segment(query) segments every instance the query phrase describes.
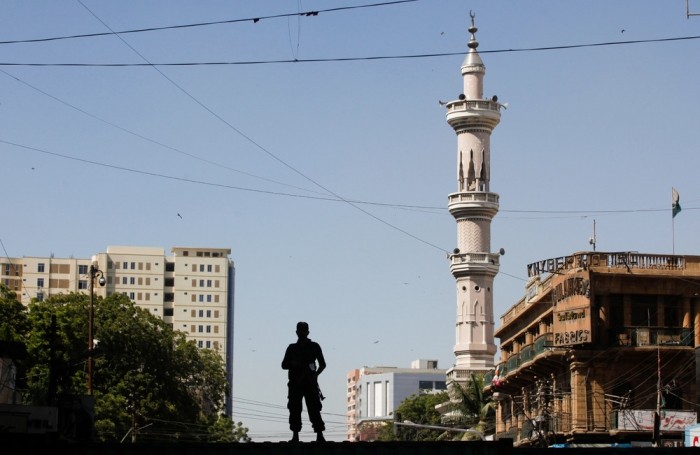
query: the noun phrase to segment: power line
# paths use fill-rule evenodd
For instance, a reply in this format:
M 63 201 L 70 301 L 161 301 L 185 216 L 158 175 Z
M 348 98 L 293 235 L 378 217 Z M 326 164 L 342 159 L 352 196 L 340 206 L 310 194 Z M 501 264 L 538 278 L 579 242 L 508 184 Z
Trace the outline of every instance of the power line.
M 346 199 L 331 190 L 302 172 L 290 164 L 283 160 L 237 128 L 194 96 L 155 66 L 144 56 L 119 35 L 111 31 L 114 35 L 164 78 L 189 98 L 210 114 L 250 143 L 276 161 L 300 176 L 336 198 L 341 200 L 357 210 L 379 222 L 395 230 L 424 244 L 446 253 L 447 250 L 421 238 L 416 236 L 401 228 L 388 222 Z M 80 0 L 78 1 L 83 7 L 109 30 L 112 30 L 105 22 L 94 13 Z
M 413 209 L 435 211 L 446 211 L 445 207 L 378 202 L 350 199 L 340 199 L 328 196 L 317 196 L 282 192 L 232 185 L 170 175 L 162 173 L 127 167 L 54 152 L 6 140 L 0 138 L 0 143 L 64 159 L 125 172 L 187 183 L 233 190 L 257 193 L 276 196 L 324 201 L 329 202 L 341 202 L 399 209 Z M 608 210 L 603 212 L 613 214 L 620 214 L 642 212 L 665 212 L 671 209 L 624 209 L 620 210 Z M 499 210 L 505 213 L 515 212 L 522 213 L 571 213 L 570 211 L 522 210 Z M 602 212 L 595 210 L 593 211 L 575 211 L 581 215 L 594 215 Z M 684 211 L 700 209 L 700 207 L 683 207 Z
M 12 40 L 0 41 L 0 45 L 5 44 L 37 43 L 72 39 L 102 37 L 117 34 L 128 34 L 169 30 L 228 24 L 247 22 L 251 22 L 256 23 L 262 20 L 295 17 L 314 17 L 321 13 L 326 13 L 376 7 L 393 5 L 397 4 L 414 2 L 419 0 L 397 0 L 397 1 L 351 6 L 331 8 L 327 9 L 292 13 L 253 17 L 240 19 L 234 19 L 186 24 L 155 27 L 117 31 L 69 35 L 63 36 L 31 39 L 19 40 Z
M 138 138 L 172 151 L 215 166 L 221 168 L 254 178 L 284 186 L 300 190 L 318 194 L 325 194 L 320 192 L 288 184 L 240 170 L 223 164 L 182 150 L 151 138 L 109 121 L 70 103 L 47 92 L 11 74 L 4 70 L 0 69 L 0 72 L 35 91 L 44 95 L 84 115 Z
M 465 55 L 464 51 L 455 52 L 374 56 L 296 59 L 257 60 L 237 61 L 189 62 L 137 63 L 40 63 L 18 62 L 0 62 L 0 66 L 51 67 L 166 67 L 211 66 L 257 65 L 268 64 L 313 63 L 347 62 L 360 61 L 391 60 L 429 58 L 433 58 Z M 549 51 L 611 46 L 682 41 L 700 39 L 700 35 L 691 36 L 651 39 L 607 42 L 539 47 L 480 50 L 478 54 L 487 54 Z

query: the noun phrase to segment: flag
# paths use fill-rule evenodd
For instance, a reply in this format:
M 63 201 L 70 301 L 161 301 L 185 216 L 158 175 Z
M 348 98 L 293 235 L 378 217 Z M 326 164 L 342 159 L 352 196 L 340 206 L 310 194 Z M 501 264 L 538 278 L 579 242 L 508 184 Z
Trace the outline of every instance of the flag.
M 681 212 L 681 206 L 679 202 L 679 194 L 675 188 L 672 188 L 672 218 L 675 218 L 676 215 Z

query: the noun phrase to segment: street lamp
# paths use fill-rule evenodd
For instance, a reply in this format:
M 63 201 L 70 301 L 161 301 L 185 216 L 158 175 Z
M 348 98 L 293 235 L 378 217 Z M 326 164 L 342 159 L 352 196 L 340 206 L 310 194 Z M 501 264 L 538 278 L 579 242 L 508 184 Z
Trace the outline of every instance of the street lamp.
M 459 432 L 468 433 L 473 433 L 478 435 L 482 441 L 485 440 L 483 433 L 477 430 L 471 429 L 466 429 L 450 427 L 431 425 L 417 424 L 410 421 L 405 421 L 403 422 L 394 422 L 394 425 L 410 427 L 417 428 L 434 429 L 439 430 Z
M 93 261 L 89 268 L 89 310 L 88 333 L 88 393 L 91 397 L 93 394 L 93 358 L 94 342 L 93 333 L 94 311 L 94 286 L 95 280 L 98 276 L 100 286 L 104 286 L 106 282 L 103 272 L 98 267 Z

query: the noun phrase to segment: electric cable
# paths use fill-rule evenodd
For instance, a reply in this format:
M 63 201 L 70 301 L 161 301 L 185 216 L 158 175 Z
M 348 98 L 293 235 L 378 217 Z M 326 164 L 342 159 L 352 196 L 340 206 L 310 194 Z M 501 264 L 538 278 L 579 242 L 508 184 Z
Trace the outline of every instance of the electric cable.
M 108 36 L 114 33 L 123 34 L 129 34 L 158 31 L 199 27 L 246 22 L 250 22 L 257 23 L 262 20 L 284 18 L 289 18 L 294 16 L 303 17 L 314 17 L 321 13 L 326 13 L 385 6 L 414 2 L 419 0 L 396 0 L 396 1 L 332 8 L 310 11 L 254 17 L 241 19 L 234 19 L 167 26 L 125 30 L 114 32 L 105 32 L 62 36 L 19 40 L 10 40 L 0 41 L 0 45 L 7 44 L 36 43 L 62 40 Z
M 0 66 L 49 67 L 179 67 L 257 65 L 281 64 L 320 63 L 367 61 L 416 59 L 458 56 L 465 56 L 465 51 L 455 52 L 429 53 L 423 54 L 403 54 L 375 56 L 323 58 L 258 60 L 236 61 L 187 62 L 133 63 L 48 63 L 26 62 L 0 62 Z M 480 50 L 478 54 L 497 54 L 547 51 L 589 48 L 624 45 L 672 42 L 695 40 L 700 39 L 700 35 L 688 36 L 628 41 L 617 41 L 582 44 L 539 47 L 484 50 Z
M 339 199 L 378 222 L 428 246 L 443 252 L 448 253 L 446 249 L 436 245 L 413 234 L 377 216 L 337 194 L 280 158 L 237 128 L 199 100 L 155 66 L 150 64 L 149 60 L 119 35 L 115 33 L 107 24 L 87 7 L 81 0 L 77 0 L 83 7 L 109 30 L 123 43 L 146 62 L 164 78 L 189 98 L 220 121 L 267 155 L 279 163 L 333 196 Z

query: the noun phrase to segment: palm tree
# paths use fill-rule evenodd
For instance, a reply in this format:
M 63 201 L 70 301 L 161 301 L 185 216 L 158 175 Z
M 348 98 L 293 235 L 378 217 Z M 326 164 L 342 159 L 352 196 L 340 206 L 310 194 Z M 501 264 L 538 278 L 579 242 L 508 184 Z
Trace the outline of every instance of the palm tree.
M 494 432 L 495 428 L 495 404 L 490 397 L 485 397 L 483 393 L 484 385 L 484 375 L 471 373 L 470 378 L 466 383 L 461 383 L 454 381 L 450 382 L 449 389 L 452 406 L 451 412 L 445 416 L 447 421 L 443 423 L 450 423 L 456 426 L 470 428 L 479 431 L 483 434 L 489 434 Z M 460 439 L 474 439 L 478 436 L 466 432 Z

